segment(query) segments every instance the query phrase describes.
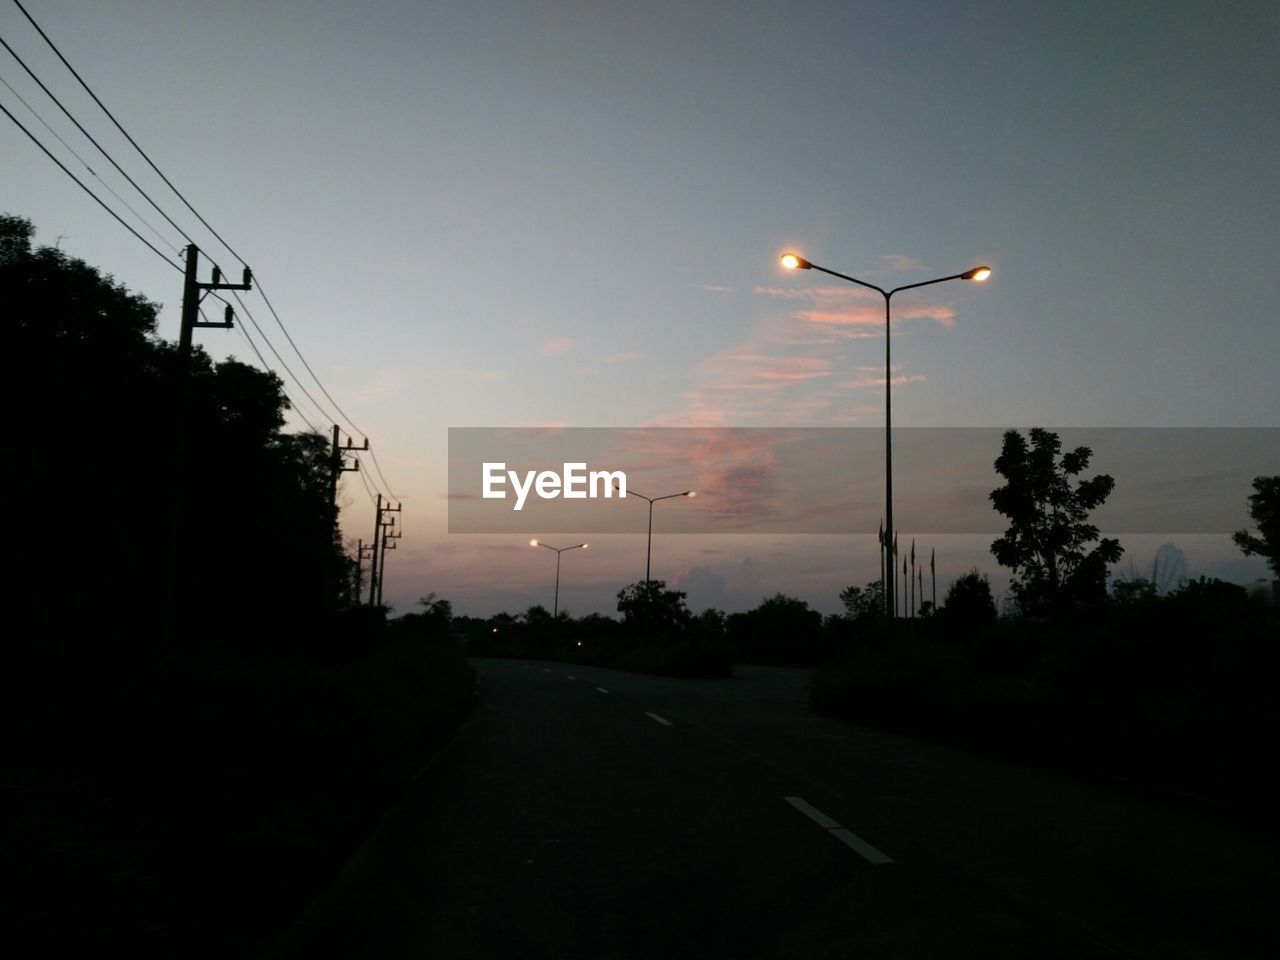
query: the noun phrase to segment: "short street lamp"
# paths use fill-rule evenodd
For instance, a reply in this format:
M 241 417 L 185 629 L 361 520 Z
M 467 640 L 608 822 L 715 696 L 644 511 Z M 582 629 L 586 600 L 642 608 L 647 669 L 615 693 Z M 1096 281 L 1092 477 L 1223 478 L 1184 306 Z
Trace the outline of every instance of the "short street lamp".
M 584 549 L 588 548 L 589 544 L 582 543 L 566 547 L 558 548 L 551 546 L 536 539 L 530 541 L 530 547 L 543 547 L 555 551 L 557 555 L 555 590 L 553 606 L 553 622 L 558 618 L 558 593 L 560 574 L 560 556 L 564 551 L 580 548 Z
M 650 498 L 628 486 L 625 494 L 629 496 L 633 494 L 649 502 L 648 538 L 646 561 L 646 584 L 650 581 L 653 508 L 654 503 L 663 500 L 684 497 L 692 498 L 696 496 L 696 491 L 690 490 L 674 494 Z
M 886 330 L 886 498 L 885 518 L 888 536 L 892 537 L 895 532 L 893 517 L 892 486 L 891 419 L 890 310 L 890 300 L 895 293 L 919 287 L 960 279 L 982 282 L 989 278 L 992 272 L 989 266 L 979 266 L 959 274 L 906 285 L 887 291 L 875 285 L 812 263 L 794 253 L 784 253 L 781 258 L 781 265 L 787 269 L 813 269 L 878 292 L 884 297 Z M 884 581 L 885 607 L 890 619 L 896 615 L 894 580 L 886 575 Z

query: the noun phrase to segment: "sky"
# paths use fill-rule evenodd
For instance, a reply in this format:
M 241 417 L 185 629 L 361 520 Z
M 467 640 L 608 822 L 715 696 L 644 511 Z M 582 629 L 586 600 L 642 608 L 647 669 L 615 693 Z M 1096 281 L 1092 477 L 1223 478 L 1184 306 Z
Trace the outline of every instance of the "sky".
M 1277 234 L 1280 211 L 1280 6 L 1262 2 L 673 3 L 175 2 L 24 0 L 25 6 L 137 142 L 254 271 L 323 386 L 373 444 L 390 490 L 403 503 L 403 537 L 389 563 L 384 597 L 403 613 L 431 591 L 477 616 L 549 602 L 555 557 L 511 536 L 448 533 L 446 464 L 449 427 L 873 427 L 884 424 L 881 301 L 833 278 L 780 269 L 782 250 L 887 288 L 991 265 L 987 283 L 950 282 L 894 298 L 894 427 L 1272 427 L 1280 425 Z M 842 587 L 879 576 L 874 535 L 680 535 L 675 503 L 655 523 L 653 575 L 688 591 L 690 606 L 747 609 L 780 590 L 833 613 Z M 0 209 L 35 221 L 38 242 L 54 243 L 162 305 L 160 335 L 177 338 L 181 277 L 102 211 L 5 118 L 0 126 Z M 111 126 L 10 1 L 0 4 L 0 34 L 168 213 L 224 268 L 236 263 Z M 0 54 L 0 100 L 124 217 L 139 224 L 15 98 L 21 96 L 167 239 L 137 229 L 167 252 L 185 242 L 82 139 L 5 51 Z M 573 613 L 614 612 L 617 589 L 642 577 L 646 538 L 612 533 L 563 560 L 560 602 Z M 1129 537 L 1117 577 L 1147 572 L 1161 543 L 1177 543 L 1189 571 L 1248 581 L 1267 572 L 1219 535 Z M 982 538 L 920 535 L 939 551 L 939 588 L 975 564 L 1006 585 Z M 343 536 L 371 538 L 374 507 L 350 473 L 342 479 Z M 254 359 L 238 333 L 204 329 L 196 338 L 213 355 Z M 246 302 L 287 362 L 289 346 L 255 292 Z M 285 381 L 312 423 L 335 423 Z M 329 407 L 299 363 L 291 363 L 308 390 Z M 1247 525 L 1247 480 L 1239 491 L 1240 526 Z M 910 504 L 895 500 L 895 513 L 909 531 Z

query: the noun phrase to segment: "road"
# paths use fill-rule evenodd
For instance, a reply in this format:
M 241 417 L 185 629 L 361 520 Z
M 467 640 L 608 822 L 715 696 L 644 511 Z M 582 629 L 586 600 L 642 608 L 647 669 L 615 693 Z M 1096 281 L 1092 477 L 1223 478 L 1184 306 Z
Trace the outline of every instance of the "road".
M 556 663 L 477 660 L 482 696 L 470 721 L 293 930 L 276 956 L 280 958 L 801 958 L 1187 958 L 1280 956 L 1280 939 L 1272 919 L 1278 899 L 1278 837 L 1209 803 L 997 761 L 816 716 L 806 709 L 807 672 L 743 666 L 731 680 L 676 680 Z

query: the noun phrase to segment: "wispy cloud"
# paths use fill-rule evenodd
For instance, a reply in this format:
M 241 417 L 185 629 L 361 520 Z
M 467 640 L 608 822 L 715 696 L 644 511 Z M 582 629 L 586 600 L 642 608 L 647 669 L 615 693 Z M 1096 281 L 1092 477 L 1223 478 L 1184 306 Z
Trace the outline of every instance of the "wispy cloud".
M 885 377 L 881 375 L 864 377 L 840 382 L 839 387 L 846 389 L 862 389 L 876 387 L 883 387 L 885 383 Z M 897 375 L 892 378 L 892 384 L 897 387 L 908 383 L 926 381 L 927 377 L 922 374 L 913 374 L 909 375 Z
M 538 345 L 536 351 L 540 356 L 549 357 L 561 356 L 573 350 L 575 342 L 572 338 L 565 336 L 555 336 Z
M 810 302 L 814 306 L 794 310 L 791 315 L 794 319 L 813 324 L 828 326 L 881 326 L 884 322 L 884 310 L 883 299 L 873 291 L 851 286 L 816 286 L 791 288 L 759 287 L 753 289 L 757 295 L 778 299 Z M 950 305 L 941 303 L 903 305 L 895 305 L 891 318 L 893 323 L 923 319 L 930 319 L 950 329 L 955 324 L 955 311 Z
M 885 255 L 880 258 L 887 268 L 896 272 L 905 272 L 924 269 L 923 264 L 909 256 L 900 254 Z

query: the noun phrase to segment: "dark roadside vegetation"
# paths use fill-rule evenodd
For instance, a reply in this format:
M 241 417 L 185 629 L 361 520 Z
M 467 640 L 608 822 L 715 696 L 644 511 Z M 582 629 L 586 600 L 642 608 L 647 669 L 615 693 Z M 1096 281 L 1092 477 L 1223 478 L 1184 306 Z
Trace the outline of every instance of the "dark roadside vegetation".
M 461 618 L 457 625 L 471 655 L 550 659 L 685 677 L 731 677 L 734 663 L 815 667 L 810 703 L 818 712 L 1009 758 L 1180 789 L 1261 808 L 1280 800 L 1280 759 L 1273 745 L 1280 741 L 1280 610 L 1230 583 L 1205 578 L 1158 584 L 1135 575 L 1109 584 L 1107 569 L 1123 555 L 1118 542 L 1101 537 L 1087 517 L 1115 485 L 1109 475 L 1084 476 L 1092 453 L 1086 448 L 1063 452 L 1056 434 L 1036 429 L 1027 438 L 1010 430 L 994 466 L 1004 484 L 991 493 L 993 506 L 1010 524 L 991 551 L 1011 572 L 1012 596 L 999 616 L 988 577 L 975 570 L 952 581 L 937 609 L 925 596 L 923 565 L 904 570 L 900 590 L 921 598 L 913 616 L 888 621 L 881 582 L 843 591 L 844 614 L 824 617 L 801 599 L 775 594 L 747 613 L 689 612 L 683 594 L 658 581 L 634 583 L 618 593 L 619 617 L 552 615 L 541 607 L 484 621 Z M 1233 538 L 1244 553 L 1262 556 L 1280 575 L 1280 477 L 1257 477 L 1246 506 L 1258 532 L 1238 531 Z M 906 560 L 887 536 L 881 538 L 890 571 Z
M 0 952 L 15 958 L 252 957 L 273 940 L 325 885 L 470 710 L 475 676 L 448 635 L 423 613 L 388 622 L 383 609 L 358 605 L 329 494 L 327 437 L 282 432 L 286 400 L 277 377 L 233 360 L 215 364 L 198 348 L 184 376 L 174 346 L 155 337 L 155 306 L 57 250 L 33 247 L 29 222 L 5 216 L 0 219 L 0 295 L 8 363 L 0 388 L 11 411 L 15 458 L 4 478 L 9 544 L 3 562 L 0 709 L 6 737 L 0 772 L 4 896 L 0 900 Z M 180 491 L 177 550 L 171 552 L 175 491 Z
M 1280 739 L 1280 610 L 1251 602 L 1243 587 L 1216 580 L 1194 579 L 1161 596 L 1149 580 L 1119 581 L 1105 598 L 1047 615 L 1027 615 L 1013 609 L 998 617 L 988 578 L 974 571 L 955 580 L 935 614 L 927 601 L 917 617 L 886 623 L 879 583 L 844 591 L 846 613 L 824 617 L 798 598 L 775 594 L 750 612 L 726 615 L 714 609 L 640 626 L 633 608 L 617 619 L 594 614 L 576 618 L 536 606 L 519 615 L 455 619 L 455 630 L 470 655 L 561 661 L 679 677 L 730 677 L 736 662 L 814 668 L 810 704 L 820 713 L 1028 763 L 1066 768 L 1088 775 L 1114 776 L 1259 807 L 1277 801 L 1280 764 L 1274 746 Z M 648 590 L 652 603 L 669 613 L 683 611 L 683 594 L 653 580 Z M 631 598 L 645 587 L 639 582 L 623 591 Z
M 816 671 L 811 690 L 812 707 L 823 713 L 1029 763 L 1064 767 L 1084 774 L 1119 777 L 1262 808 L 1276 802 L 1280 768 L 1274 746 L 1280 733 L 1280 703 L 1274 693 L 1280 673 L 1280 611 L 1251 604 L 1243 588 L 1219 581 L 1193 580 L 1162 597 L 1146 581 L 1121 582 L 1108 600 L 1046 617 L 1015 615 L 997 617 L 984 576 L 972 572 L 956 582 L 956 601 L 943 604 L 937 615 L 895 621 L 891 631 L 883 616 L 865 613 L 841 618 L 828 660 Z M 986 604 L 958 601 L 966 588 L 980 599 L 986 593 Z
M 912 619 L 888 621 L 879 583 L 843 591 L 846 613 L 830 658 L 814 679 L 811 702 L 820 711 L 1024 760 L 1169 786 L 1263 808 L 1277 799 L 1280 702 L 1273 693 L 1280 676 L 1280 618 L 1273 583 L 1269 603 L 1252 603 L 1244 587 L 1216 580 L 1182 578 L 1160 595 L 1156 568 L 1150 580 L 1134 576 L 1109 584 L 1108 570 L 1124 553 L 1118 542 L 1101 536 L 1088 515 L 1112 493 L 1115 480 L 1106 474 L 1085 477 L 1093 453 L 1087 446 L 1064 452 L 1057 434 L 1036 427 L 1027 436 L 1008 430 L 993 468 L 1003 482 L 989 497 L 1008 528 L 990 547 L 996 560 L 1012 572 L 1007 615 L 998 618 L 988 578 L 975 570 L 953 581 L 936 616 L 929 603 Z M 1232 540 L 1247 555 L 1260 555 L 1280 577 L 1280 477 L 1259 477 L 1243 501 L 1258 531 L 1238 530 Z M 923 583 L 913 545 L 903 581 Z M 895 539 L 882 538 L 890 572 L 900 565 Z

